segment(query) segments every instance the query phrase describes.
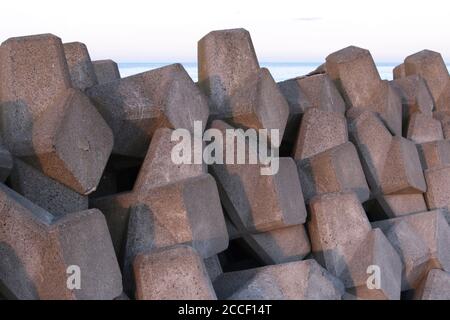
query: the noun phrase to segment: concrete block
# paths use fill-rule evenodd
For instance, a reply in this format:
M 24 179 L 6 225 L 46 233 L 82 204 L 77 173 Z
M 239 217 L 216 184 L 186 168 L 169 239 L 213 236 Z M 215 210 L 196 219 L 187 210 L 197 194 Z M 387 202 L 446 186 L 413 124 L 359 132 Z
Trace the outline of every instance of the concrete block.
M 115 154 L 136 157 L 144 157 L 151 138 L 156 129 L 162 127 L 175 128 L 184 128 L 193 133 L 194 121 L 201 121 L 204 129 L 209 113 L 206 99 L 189 76 L 180 63 L 167 66 L 92 87 L 86 91 L 89 96 L 95 104 L 98 110 L 113 131 L 115 138 L 113 152 Z
M 339 113 L 327 111 L 323 111 L 317 108 L 309 108 L 304 114 L 301 122 L 300 129 L 297 139 L 294 154 L 294 159 L 299 160 L 305 159 L 342 144 L 346 143 L 348 139 L 347 123 L 345 117 Z
M 88 50 L 85 44 L 78 42 L 72 42 L 70 43 L 66 43 L 63 45 L 66 58 L 73 87 L 78 89 L 82 91 L 97 84 L 97 78 L 89 54 Z
M 380 187 L 383 169 L 390 149 L 393 137 L 386 127 L 384 125 L 378 115 L 375 113 L 362 109 L 353 117 L 353 121 L 349 119 L 349 132 L 350 140 L 354 143 L 358 150 L 361 159 L 361 163 L 365 173 L 368 182 L 372 190 L 376 192 Z M 348 111 L 359 111 L 357 109 Z
M 450 113 L 437 111 L 434 111 L 433 114 L 433 118 L 440 121 L 441 123 L 442 128 L 445 140 L 446 139 L 450 139 Z
M 169 248 L 163 249 L 157 251 L 139 254 L 134 261 L 133 266 L 136 284 L 136 291 L 135 296 L 137 300 L 212 300 L 216 299 L 216 295 L 201 257 L 194 249 L 188 246 L 177 246 Z
M 223 273 L 223 270 L 219 260 L 218 255 L 214 255 L 210 257 L 203 260 L 208 274 L 212 282 Z
M 88 210 L 75 213 L 56 219 L 48 212 L 32 203 L 4 185 L 0 184 L 0 202 L 3 209 L 0 213 L 0 219 L 2 223 L 0 227 L 0 251 L 2 258 L 0 262 L 0 283 L 14 299 L 112 299 L 122 293 L 121 273 L 113 249 L 111 241 L 103 215 L 97 210 Z M 69 266 L 79 266 L 81 289 L 77 290 L 68 289 L 69 275 L 67 271 Z
M 15 154 L 19 151 L 32 148 L 31 138 L 33 126 L 36 119 L 41 113 L 54 103 L 55 98 L 71 87 L 71 80 L 61 39 L 51 34 L 13 38 L 7 40 L 0 46 L 0 108 L 4 143 L 11 153 Z
M 88 210 L 88 197 L 80 194 L 52 179 L 48 177 L 35 168 L 16 158 L 14 161 L 14 167 L 10 179 L 11 187 L 17 192 L 31 201 L 35 204 L 46 210 L 55 216 L 61 216 L 73 212 Z
M 326 65 L 327 73 L 334 82 L 341 93 L 346 103 L 349 108 L 356 107 L 368 107 L 373 103 L 372 98 L 379 89 L 381 80 L 372 57 L 369 51 L 358 47 L 351 46 L 332 53 L 326 59 Z
M 342 97 L 333 82 L 327 74 L 319 74 L 305 77 L 301 77 L 296 80 L 299 86 L 305 93 L 311 103 L 313 107 L 326 111 L 331 111 L 343 114 L 345 113 L 346 107 L 345 103 Z
M 305 201 L 309 202 L 314 196 L 332 192 L 349 191 L 355 192 L 361 202 L 368 200 L 370 193 L 357 152 L 354 146 L 351 142 L 347 142 L 318 154 L 307 159 L 296 161 Z
M 427 210 L 427 206 L 424 197 L 423 193 L 412 193 L 410 194 L 398 194 L 384 195 L 380 194 L 376 195 L 376 198 L 386 215 L 391 218 L 422 212 Z
M 394 80 L 400 79 L 406 77 L 405 72 L 405 67 L 404 63 L 401 64 L 396 66 L 393 70 L 393 76 Z
M 65 92 L 34 121 L 32 131 L 33 137 L 32 141 L 33 145 L 32 149 L 19 154 L 24 160 L 39 169 L 46 175 L 67 186 L 80 194 L 89 194 L 95 190 L 108 160 L 113 144 L 113 135 L 109 127 L 86 96 L 80 90 L 70 89 Z
M 384 194 L 399 194 L 418 193 L 425 192 L 427 188 L 423 174 L 422 168 L 417 150 L 413 142 L 401 137 L 394 136 L 385 163 L 381 179 L 381 189 Z
M 439 141 L 435 141 L 419 144 L 417 146 L 419 154 L 420 159 L 424 170 L 436 168 L 448 165 L 450 165 L 450 140 L 441 140 Z
M 409 121 L 407 133 L 407 138 L 411 140 L 416 143 L 423 143 L 435 141 L 444 139 L 443 133 L 440 121 L 436 120 L 430 115 L 426 115 L 420 112 L 416 112 L 411 115 Z
M 245 83 L 240 88 L 235 90 L 234 94 L 230 97 L 229 101 L 230 111 L 224 112 L 219 116 L 212 115 L 212 119 L 225 119 L 233 126 L 242 128 L 265 129 L 274 129 L 279 130 L 279 142 L 282 139 L 289 114 L 289 107 L 278 86 L 266 68 L 261 68 L 259 71 L 247 79 Z
M 289 300 L 340 300 L 344 292 L 344 288 L 339 280 L 332 276 L 314 260 L 306 260 L 245 270 L 225 273 L 218 278 L 213 284 L 219 299 L 225 299 L 234 300 L 238 299 L 247 300 L 270 300 L 274 299 Z
M 117 80 L 121 78 L 119 69 L 117 63 L 112 60 L 99 60 L 95 61 L 92 61 L 93 66 L 96 77 L 99 84 L 103 84 L 109 82 Z
M 450 300 L 450 273 L 437 269 L 432 269 L 428 274 L 421 288 L 416 293 L 414 298 L 417 300 Z
M 210 105 L 210 111 L 212 116 L 219 116 L 230 112 L 230 106 L 229 104 L 231 96 L 246 83 L 247 79 L 259 72 L 259 65 L 249 32 L 244 29 L 231 29 L 227 30 L 213 31 L 204 36 L 198 43 L 198 84 L 201 89 L 209 99 Z
M 426 82 L 434 101 L 436 109 L 439 111 L 445 110 L 449 110 L 447 97 L 446 91 L 450 81 L 449 75 L 444 61 L 440 53 L 428 50 L 424 50 L 407 57 L 404 62 L 405 66 L 405 73 L 407 76 L 412 75 L 420 75 Z
M 401 78 L 390 82 L 400 97 L 402 102 L 403 110 L 403 124 L 407 124 L 407 121 L 412 114 L 416 112 L 420 112 L 427 115 L 431 115 L 434 107 L 433 99 L 425 82 L 420 76 L 416 75 L 412 75 L 410 76 Z
M 0 182 L 5 182 L 8 177 L 10 174 L 13 167 L 13 159 L 9 151 L 1 144 L 0 145 Z
M 438 268 L 449 272 L 450 264 L 450 251 L 447 249 L 450 241 L 450 227 L 446 221 L 443 212 L 440 210 L 434 210 L 405 216 L 403 217 L 381 221 L 373 223 L 373 227 L 381 228 L 383 232 L 387 232 L 392 226 L 401 222 L 405 222 L 415 235 L 413 236 L 420 238 L 426 246 L 429 254 L 427 263 L 429 268 Z M 407 245 L 411 246 L 415 244 L 420 245 L 416 242 L 406 241 L 405 242 L 393 243 L 397 250 L 401 251 L 403 256 L 407 256 L 409 248 L 403 248 Z M 400 232 L 399 230 L 396 234 Z
M 450 165 L 445 166 L 432 169 L 424 170 L 424 174 L 427 186 L 427 190 L 425 194 L 427 205 L 430 210 L 441 208 L 447 208 L 450 204 L 450 186 L 448 182 L 450 178 Z
M 108 224 L 116 251 L 119 255 L 126 240 L 126 247 L 132 247 L 134 252 L 160 248 L 180 244 L 187 244 L 192 246 L 205 258 L 209 257 L 226 249 L 228 245 L 228 237 L 216 183 L 210 175 L 206 174 L 199 176 L 159 187 L 150 189 L 142 194 L 136 191 L 95 199 L 93 206 L 100 209 L 104 214 Z M 138 242 L 133 241 L 138 236 Z

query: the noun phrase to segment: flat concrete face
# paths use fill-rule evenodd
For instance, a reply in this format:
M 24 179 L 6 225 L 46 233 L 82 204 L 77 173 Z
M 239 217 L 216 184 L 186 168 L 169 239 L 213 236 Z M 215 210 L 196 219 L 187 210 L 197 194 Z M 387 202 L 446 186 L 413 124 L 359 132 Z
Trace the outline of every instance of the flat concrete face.
M 4 183 L 10 174 L 13 167 L 13 159 L 10 152 L 1 144 L 0 145 L 0 181 Z
M 415 294 L 415 300 L 450 300 L 450 273 L 437 269 L 432 269 L 428 274 L 421 287 Z
M 314 260 L 306 260 L 240 271 L 225 273 L 214 281 L 213 285 L 219 299 L 224 299 L 235 300 L 239 299 L 246 300 L 270 300 L 274 299 L 291 300 L 340 300 L 344 292 L 343 284 L 337 279 L 331 275 Z
M 414 143 L 402 137 L 395 136 L 392 141 L 384 167 L 381 180 L 381 189 L 384 194 L 404 194 L 425 192 L 427 189 L 418 153 Z
M 429 209 L 431 210 L 439 208 L 447 208 L 450 204 L 450 186 L 448 182 L 450 178 L 450 166 L 449 165 L 445 166 L 432 169 L 424 170 L 424 174 L 427 186 L 427 191 L 425 194 L 425 198 Z
M 135 259 L 133 265 L 136 287 L 135 297 L 139 300 L 212 300 L 216 299 L 216 295 L 201 257 L 195 250 L 188 246 L 176 246 L 169 248 L 163 249 L 156 251 L 139 254 Z
M 10 182 L 13 189 L 37 205 L 53 214 L 55 216 L 60 216 L 79 211 L 88 210 L 88 197 L 80 194 L 60 183 L 48 177 L 38 170 L 15 157 L 14 164 L 10 179 Z
M 307 225 L 313 253 L 318 256 L 320 262 L 323 262 L 323 257 L 340 245 L 346 244 L 351 241 L 357 242 L 366 237 L 371 230 L 370 224 L 362 206 L 354 193 L 331 193 L 315 197 L 310 204 L 310 219 Z
M 0 102 L 2 118 L 2 127 L 4 142 L 8 149 L 14 154 L 26 148 L 30 148 L 30 140 L 33 124 L 37 117 L 53 103 L 55 98 L 72 85 L 61 39 L 51 34 L 39 35 L 8 39 L 0 46 Z
M 150 189 L 179 181 L 207 173 L 207 167 L 203 164 L 194 164 L 194 159 L 191 157 L 192 164 L 175 164 L 171 157 L 173 149 L 180 141 L 172 141 L 172 137 L 174 130 L 166 128 L 160 128 L 155 131 L 149 148 L 133 188 L 140 193 L 145 193 Z M 192 143 L 192 155 L 195 152 L 194 143 Z
M 270 231 L 258 233 L 245 233 L 242 237 L 258 257 L 266 264 L 277 264 L 301 260 L 309 254 L 311 250 L 309 239 L 305 229 L 304 225 L 300 224 L 294 226 L 277 229 Z
M 75 265 L 79 266 L 81 274 L 81 289 L 73 291 L 76 299 L 85 300 L 110 300 L 119 295 L 122 291 L 122 278 L 120 270 L 110 237 L 105 219 L 102 213 L 95 209 L 91 209 L 64 216 L 56 220 L 52 226 L 59 243 L 64 261 L 64 268 Z
M 450 164 L 450 140 L 439 140 L 441 141 L 436 141 L 424 143 L 417 145 L 418 150 L 420 159 L 424 170 L 442 167 Z
M 70 43 L 66 43 L 63 45 L 66 59 L 68 66 L 71 79 L 73 87 L 83 91 L 88 88 L 93 86 L 97 84 L 97 78 L 89 54 L 88 50 L 85 44 L 78 42 L 74 42 Z
M 411 140 L 416 143 L 423 143 L 441 140 L 445 139 L 444 138 L 443 133 L 440 121 L 433 119 L 432 115 L 428 115 L 418 112 L 416 112 L 410 116 L 407 134 L 407 138 Z
M 94 103 L 100 113 L 111 128 L 115 137 L 113 153 L 126 156 L 143 157 L 147 150 L 150 140 L 157 128 L 166 127 L 174 129 L 183 128 L 193 133 L 194 121 L 201 121 L 204 129 L 209 115 L 206 99 L 189 76 L 181 64 L 174 64 L 118 80 L 98 85 L 88 89 L 87 93 Z
M 298 78 L 297 82 L 299 86 L 303 91 L 311 102 L 313 107 L 326 111 L 332 111 L 343 114 L 345 113 L 346 107 L 345 103 L 341 95 L 333 82 L 327 74 L 319 74 L 303 77 Z
M 403 77 L 390 82 L 391 84 L 396 90 L 401 99 L 403 107 L 403 123 L 405 124 L 411 115 L 415 112 L 420 112 L 427 115 L 431 115 L 434 107 L 433 99 L 425 81 L 420 76 L 416 75 L 410 75 L 412 76 Z
M 410 194 L 399 194 L 383 195 L 381 194 L 376 196 L 378 202 L 381 206 L 388 217 L 393 218 L 410 214 L 422 212 L 427 210 L 427 206 L 424 197 L 423 193 L 412 193 Z
M 450 113 L 439 111 L 434 111 L 433 114 L 433 118 L 440 121 L 441 123 L 442 128 L 445 140 L 446 139 L 450 139 Z
M 345 117 L 339 113 L 327 111 L 323 111 L 317 108 L 309 108 L 304 114 L 301 122 L 300 129 L 297 139 L 294 154 L 294 159 L 299 160 L 305 159 L 342 144 L 346 143 L 348 139 L 347 123 Z
M 393 137 L 387 129 L 377 114 L 369 111 L 361 111 L 353 120 L 349 120 L 349 130 L 350 140 L 354 143 L 358 150 L 361 160 L 362 166 L 371 189 L 375 191 L 380 188 L 382 174 L 385 162 L 386 162 Z
M 232 125 L 239 128 L 268 129 L 268 130 L 275 129 L 279 131 L 278 141 L 282 139 L 289 114 L 289 106 L 279 88 L 267 68 L 261 68 L 247 79 L 240 87 L 235 89 L 233 94 L 229 99 L 229 110 L 223 110 L 220 115 L 212 114 L 212 119 L 225 119 Z
M 404 62 L 405 66 L 405 73 L 407 76 L 412 75 L 419 75 L 425 80 L 433 98 L 435 103 L 438 102 L 446 87 L 449 82 L 449 75 L 443 59 L 440 53 L 428 50 L 424 50 L 407 57 Z M 441 109 L 436 105 L 437 110 Z
M 101 116 L 83 93 L 75 89 L 69 89 L 37 118 L 33 126 L 33 149 L 21 154 L 24 159 L 50 177 L 81 194 L 89 194 L 95 190 L 108 160 L 113 144 L 113 133 Z
M 372 57 L 369 51 L 358 47 L 350 46 L 329 55 L 326 59 L 326 65 L 327 73 L 334 82 L 341 93 L 349 108 L 354 107 L 367 107 L 371 105 L 373 96 L 379 88 L 381 80 Z
M 355 192 L 361 202 L 368 200 L 370 193 L 357 152 L 353 144 L 349 142 L 335 147 L 334 147 L 307 159 L 296 161 L 298 172 L 302 186 L 305 201 L 309 202 L 314 196 L 333 192 L 350 191 Z
M 384 233 L 395 224 L 402 222 L 405 222 L 416 236 L 420 238 L 427 247 L 429 255 L 427 262 L 428 267 L 442 269 L 448 272 L 450 267 L 450 253 L 447 248 L 450 240 L 450 228 L 441 210 L 434 210 L 405 216 L 398 218 L 381 221 L 373 223 L 373 227 L 381 228 Z M 403 251 L 402 247 L 399 248 Z
M 229 102 L 230 97 L 245 83 L 246 79 L 258 72 L 259 65 L 249 32 L 244 29 L 231 29 L 227 30 L 213 31 L 204 36 L 198 43 L 198 84 L 201 89 L 209 99 L 210 105 L 210 111 L 212 115 L 221 115 L 228 113 L 230 109 Z
M 21 299 L 112 299 L 122 293 L 121 274 L 112 247 L 111 240 L 102 214 L 95 210 L 89 210 L 72 214 L 56 221 L 53 216 L 43 209 L 37 206 L 5 186 L 0 185 L 0 201 L 3 207 L 8 209 L 1 212 L 0 217 L 3 222 L 0 228 L 1 253 L 5 257 L 0 264 L 0 275 L 2 283 L 13 297 Z M 82 289 L 73 291 L 68 289 L 67 284 L 68 279 L 67 268 L 71 265 L 76 265 L 80 267 Z
M 121 78 L 119 69 L 117 63 L 112 60 L 98 60 L 96 61 L 92 61 L 92 63 L 97 80 L 98 84 L 102 84 L 120 79 Z
M 393 76 L 394 80 L 400 79 L 406 77 L 405 70 L 405 66 L 403 62 L 402 64 L 401 64 L 397 66 L 393 69 Z

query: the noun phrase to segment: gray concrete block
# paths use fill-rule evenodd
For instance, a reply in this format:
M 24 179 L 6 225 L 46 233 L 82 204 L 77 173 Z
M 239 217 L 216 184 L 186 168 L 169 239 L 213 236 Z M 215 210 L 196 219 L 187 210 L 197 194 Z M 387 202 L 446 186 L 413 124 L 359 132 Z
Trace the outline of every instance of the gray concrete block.
M 112 60 L 99 60 L 95 61 L 92 61 L 93 66 L 96 77 L 99 84 L 103 84 L 109 82 L 120 79 L 121 78 L 119 69 L 117 63 Z
M 66 58 L 73 87 L 78 89 L 82 91 L 97 84 L 97 79 L 95 71 L 90 58 L 88 50 L 85 44 L 78 42 L 73 42 L 69 43 L 66 43 L 63 45 Z

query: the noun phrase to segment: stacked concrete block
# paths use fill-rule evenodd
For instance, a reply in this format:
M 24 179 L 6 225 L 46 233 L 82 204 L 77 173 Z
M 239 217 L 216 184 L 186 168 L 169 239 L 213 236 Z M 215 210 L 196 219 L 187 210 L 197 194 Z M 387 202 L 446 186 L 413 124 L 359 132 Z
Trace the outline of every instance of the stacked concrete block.
M 450 139 L 450 114 L 446 112 L 436 111 L 434 112 L 433 113 L 433 118 L 440 121 L 442 128 L 443 134 L 445 139 Z
M 73 213 L 57 219 L 48 212 L 32 203 L 4 185 L 0 184 L 0 201 L 3 209 L 0 213 L 0 218 L 2 222 L 0 226 L 0 251 L 2 258 L 0 262 L 0 282 L 12 298 L 25 299 L 112 299 L 122 292 L 121 276 L 108 231 L 103 215 L 97 210 L 90 210 Z M 77 290 L 68 285 L 71 281 L 70 276 L 74 272 L 79 272 L 80 286 Z
M 300 129 L 296 142 L 294 153 L 294 159 L 299 160 L 311 157 L 315 155 L 339 145 L 346 143 L 348 139 L 347 123 L 345 117 L 339 113 L 331 111 L 324 111 L 317 108 L 309 108 L 304 114 L 301 122 Z
M 450 101 L 450 78 L 444 61 L 440 53 L 428 50 L 424 50 L 407 57 L 404 62 L 405 68 L 405 73 L 407 76 L 412 75 L 419 75 L 424 79 L 431 93 L 435 107 L 437 111 L 449 111 L 450 109 L 448 102 Z
M 354 145 L 350 142 L 345 143 L 337 146 L 317 154 L 309 158 L 301 160 L 297 160 L 297 167 L 304 195 L 305 201 L 309 202 L 314 196 L 329 193 L 344 191 L 352 191 L 356 193 L 361 202 L 368 200 L 370 193 L 358 155 Z
M 78 42 L 73 42 L 69 43 L 64 43 L 64 50 L 66 58 L 73 87 L 83 91 L 88 88 L 93 86 L 97 84 L 97 79 L 95 71 L 90 58 L 88 50 L 85 44 Z
M 180 245 L 151 252 L 145 252 L 138 255 L 134 258 L 133 268 L 135 277 L 136 287 L 135 297 L 139 300 L 209 300 L 217 299 L 213 288 L 203 261 L 201 257 L 192 247 Z
M 382 81 L 379 75 L 371 55 L 369 51 L 353 46 L 351 46 L 331 54 L 326 59 L 327 73 L 337 86 L 349 108 L 364 108 L 378 113 L 392 133 L 401 135 L 402 129 L 402 107 L 400 98 L 393 87 L 386 81 Z
M 87 90 L 87 93 L 112 130 L 115 138 L 113 152 L 115 154 L 134 157 L 144 157 L 150 141 L 156 129 L 166 127 L 174 129 L 183 128 L 194 132 L 194 121 L 201 121 L 204 130 L 209 113 L 206 99 L 189 76 L 181 64 L 174 64 L 136 75 L 97 85 Z
M 423 143 L 441 140 L 445 139 L 444 138 L 442 128 L 440 121 L 434 119 L 431 115 L 426 115 L 418 112 L 414 112 L 410 117 L 407 133 L 407 138 L 411 140 L 416 143 Z
M 416 291 L 414 298 L 417 300 L 450 300 L 450 273 L 438 269 L 434 269 L 429 272 L 420 289 Z
M 119 69 L 117 63 L 112 60 L 99 60 L 95 61 L 92 61 L 92 63 L 97 81 L 99 84 L 103 84 L 109 82 L 117 80 L 121 78 Z
M 431 210 L 441 208 L 448 209 L 450 204 L 450 191 L 448 181 L 450 177 L 450 164 L 445 166 L 425 170 L 424 174 L 427 186 L 427 191 L 425 194 L 426 201 L 429 209 Z
M 405 66 L 403 63 L 398 65 L 393 69 L 393 76 L 394 80 L 400 79 L 406 77 L 405 70 Z
M 225 273 L 214 281 L 213 285 L 219 299 L 240 300 L 269 300 L 273 299 L 286 300 L 340 300 L 344 293 L 344 289 L 342 283 L 338 279 L 334 277 L 313 260 L 300 261 L 240 271 Z
M 445 219 L 443 213 L 439 210 L 435 210 L 377 222 L 373 223 L 373 227 L 380 228 L 386 235 L 389 240 L 401 257 L 404 264 L 402 283 L 403 290 L 413 289 L 417 289 L 421 281 L 427 273 L 429 269 L 436 268 L 444 270 L 448 272 L 450 267 L 450 254 L 447 248 L 450 240 L 450 228 Z
M 49 176 L 82 194 L 87 194 L 95 190 L 111 150 L 113 137 L 111 131 L 89 100 L 80 91 L 70 88 L 71 80 L 61 40 L 53 35 L 41 35 L 9 39 L 1 45 L 0 78 L 0 100 L 2 116 L 2 131 L 5 144 L 12 154 L 23 158 Z
M 440 141 L 435 141 L 424 143 L 417 145 L 418 150 L 420 159 L 424 170 L 429 169 L 450 165 L 450 140 L 438 140 Z
M 43 174 L 43 173 L 17 158 L 14 161 L 14 166 L 11 174 L 10 181 L 12 188 L 17 192 L 42 208 L 48 211 L 55 216 L 65 215 L 72 212 L 82 211 L 88 209 L 88 197 L 80 194 Z
M 0 181 L 3 182 L 7 179 L 10 174 L 13 167 L 13 159 L 10 153 L 4 146 L 0 144 Z
M 274 129 L 279 130 L 279 138 L 281 142 L 289 114 L 289 106 L 276 83 L 266 68 L 260 68 L 250 35 L 245 29 L 231 29 L 210 32 L 198 42 L 198 85 L 209 99 L 209 106 L 212 119 L 220 119 L 225 120 L 238 127 L 260 129 Z
M 331 273 L 341 279 L 349 292 L 361 298 L 368 299 L 400 299 L 400 278 L 402 267 L 400 259 L 381 231 L 377 229 L 373 230 L 358 199 L 354 193 L 331 193 L 314 198 L 310 204 L 311 220 L 307 223 L 314 257 Z M 369 288 L 367 283 L 369 278 L 367 271 L 369 267 L 374 265 L 378 266 L 383 276 L 377 288 Z

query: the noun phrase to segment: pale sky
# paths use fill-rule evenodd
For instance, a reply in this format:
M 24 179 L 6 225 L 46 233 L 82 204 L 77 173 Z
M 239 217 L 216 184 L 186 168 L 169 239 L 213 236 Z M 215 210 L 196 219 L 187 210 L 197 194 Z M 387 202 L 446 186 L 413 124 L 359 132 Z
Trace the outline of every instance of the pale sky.
M 450 2 L 443 0 L 411 0 L 407 1 L 391 0 L 364 1 L 360 0 L 274 0 L 270 1 L 228 0 L 176 0 L 154 1 L 132 0 L 127 1 L 109 0 L 89 0 L 66 1 L 44 0 L 35 1 L 14 0 L 1 2 L 0 37 L 2 42 L 10 37 L 42 33 L 52 33 L 61 37 L 64 42 L 79 41 L 88 45 L 92 60 L 110 58 L 120 62 L 195 62 L 197 55 L 197 41 L 209 31 L 223 29 L 243 27 L 250 31 L 259 60 L 269 62 L 321 62 L 330 53 L 351 44 L 369 49 L 377 62 L 401 62 L 407 55 L 426 48 L 441 52 L 445 60 L 450 61 Z

